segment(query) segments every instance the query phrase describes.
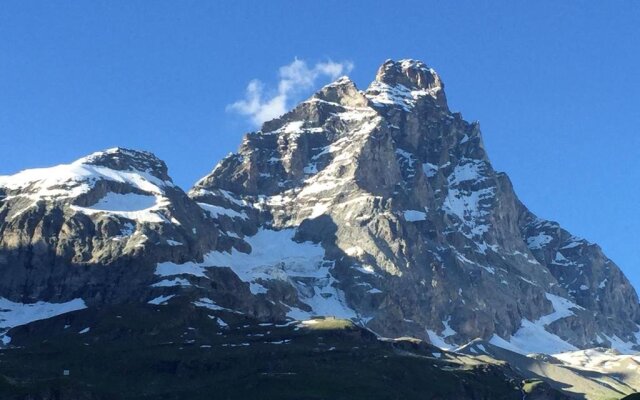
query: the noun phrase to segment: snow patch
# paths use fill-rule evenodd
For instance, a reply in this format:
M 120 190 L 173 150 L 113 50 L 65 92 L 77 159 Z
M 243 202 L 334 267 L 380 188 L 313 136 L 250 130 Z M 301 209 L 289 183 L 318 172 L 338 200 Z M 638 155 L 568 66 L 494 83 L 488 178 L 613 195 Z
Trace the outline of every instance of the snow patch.
M 10 176 L 0 176 L 0 186 L 12 191 L 20 191 L 20 194 L 7 196 L 8 198 L 15 197 L 29 198 L 33 202 L 22 210 L 25 210 L 36 204 L 37 200 L 54 200 L 75 198 L 82 194 L 86 193 L 94 187 L 96 182 L 103 180 L 122 183 L 144 192 L 162 197 L 165 187 L 175 186 L 169 181 L 164 181 L 154 176 L 148 171 L 143 171 L 132 169 L 127 171 L 115 170 L 97 165 L 88 164 L 97 156 L 105 153 L 121 151 L 117 149 L 111 149 L 104 152 L 98 152 L 69 164 L 65 164 L 47 168 L 28 169 Z M 99 206 L 111 211 L 114 207 L 116 212 L 131 212 L 126 209 L 132 207 L 140 207 L 139 200 L 131 197 L 124 199 L 112 194 Z M 120 207 L 126 207 L 122 211 Z M 148 203 L 144 200 L 143 205 Z
M 124 194 L 109 192 L 93 206 L 86 207 L 97 211 L 114 212 L 112 213 L 122 212 L 134 212 L 148 209 L 156 205 L 156 198 L 155 196 L 132 193 L 128 193 Z
M 427 330 L 427 334 L 430 341 L 433 345 L 438 347 L 444 350 L 449 350 L 454 347 L 446 342 L 444 337 L 431 330 Z
M 424 172 L 426 176 L 430 178 L 436 175 L 439 169 L 440 168 L 436 165 L 431 163 L 424 163 L 423 166 L 423 172 Z
M 180 278 L 175 278 L 172 280 L 163 280 L 152 285 L 150 286 L 153 287 L 165 287 L 184 286 L 191 286 L 190 282 L 188 280 Z
M 546 315 L 533 322 L 526 319 L 521 320 L 521 325 L 517 332 L 508 341 L 494 334 L 490 341 L 493 344 L 521 354 L 538 353 L 549 354 L 577 350 L 577 348 L 551 332 L 547 331 L 545 327 L 557 320 L 570 316 L 575 315 L 570 309 L 584 309 L 567 299 L 546 292 L 545 297 L 552 303 L 554 310 L 551 314 Z
M 302 169 L 305 174 L 309 174 L 309 175 L 318 173 L 317 167 L 317 163 L 310 163 Z
M 147 302 L 148 304 L 159 305 L 165 304 L 166 302 L 175 296 L 176 295 L 168 295 L 166 296 L 159 296 Z
M 311 210 L 311 213 L 308 218 L 313 219 L 318 217 L 324 214 L 326 214 L 329 208 L 327 204 L 321 203 L 316 203 Z
M 409 222 L 413 222 L 422 221 L 427 219 L 427 213 L 423 211 L 415 210 L 405 210 L 404 213 L 404 219 Z
M 442 322 L 445 327 L 445 328 L 442 333 L 442 336 L 445 338 L 457 334 L 457 332 L 453 329 L 450 327 L 449 323 L 451 319 L 451 316 L 449 316 L 444 320 Z
M 414 108 L 416 103 L 421 97 L 428 96 L 435 98 L 441 89 L 439 85 L 429 89 L 412 90 L 401 84 L 392 86 L 382 82 L 373 81 L 365 93 L 365 96 L 372 102 L 374 106 L 381 107 L 390 105 L 394 105 L 398 106 L 408 113 Z
M 156 223 L 161 223 L 166 220 L 156 212 L 169 204 L 169 200 L 161 196 L 149 195 L 145 195 L 134 193 L 128 193 L 124 194 L 109 192 L 95 204 L 90 206 L 84 207 L 73 205 L 71 207 L 74 211 L 89 215 L 104 213 L 120 216 L 129 219 L 141 222 Z
M 529 237 L 527 239 L 527 244 L 530 249 L 541 249 L 547 244 L 551 242 L 553 238 L 550 236 L 543 233 L 540 233 L 535 236 Z
M 519 330 L 507 341 L 500 337 L 494 334 L 490 341 L 493 344 L 521 354 L 542 353 L 546 354 L 558 352 L 577 350 L 577 348 L 556 335 L 549 332 L 539 325 L 525 319 L 523 319 Z
M 221 216 L 226 216 L 230 218 L 239 218 L 244 220 L 249 219 L 245 212 L 239 212 L 231 209 L 205 203 L 199 202 L 197 204 L 204 210 L 213 218 L 218 218 Z
M 11 340 L 5 333 L 10 329 L 14 327 L 27 324 L 36 321 L 51 318 L 63 314 L 87 308 L 85 302 L 79 298 L 63 303 L 50 303 L 42 301 L 34 303 L 17 303 L 0 297 L 0 339 L 4 344 L 8 344 Z
M 616 349 L 622 353 L 629 354 L 636 354 L 637 350 L 633 347 L 637 347 L 638 343 L 628 342 L 620 338 L 616 335 L 610 336 L 603 334 L 601 335 L 606 338 L 610 343 L 612 348 Z M 636 340 L 640 342 L 639 337 L 640 332 L 636 332 Z
M 293 133 L 301 131 L 301 129 L 304 123 L 304 121 L 294 121 L 287 123 L 281 130 L 285 133 Z
M 226 308 L 222 307 L 218 305 L 212 300 L 208 298 L 200 298 L 199 300 L 194 302 L 193 304 L 198 307 L 201 307 L 216 311 L 230 311 Z
M 584 310 L 584 308 L 565 298 L 555 295 L 549 293 L 545 293 L 545 296 L 552 304 L 554 311 L 553 313 L 540 317 L 536 322 L 537 323 L 546 326 L 560 319 L 575 315 L 571 309 L 579 309 Z
M 466 163 L 456 166 L 452 174 L 448 178 L 449 185 L 454 186 L 467 181 L 480 182 L 486 178 L 483 175 L 487 167 L 486 163 L 483 161 L 477 160 L 465 159 Z
M 482 217 L 487 216 L 489 213 L 481 203 L 493 197 L 495 190 L 494 186 L 482 189 L 473 191 L 451 188 L 449 190 L 443 204 L 443 208 L 448 214 L 456 216 L 464 226 L 469 227 L 469 233 L 462 232 L 468 237 L 475 236 L 480 236 L 489 230 L 489 225 L 481 222 Z
M 405 150 L 397 148 L 395 152 L 399 156 L 405 160 L 410 168 L 414 168 L 413 167 L 415 160 L 413 154 L 410 153 Z

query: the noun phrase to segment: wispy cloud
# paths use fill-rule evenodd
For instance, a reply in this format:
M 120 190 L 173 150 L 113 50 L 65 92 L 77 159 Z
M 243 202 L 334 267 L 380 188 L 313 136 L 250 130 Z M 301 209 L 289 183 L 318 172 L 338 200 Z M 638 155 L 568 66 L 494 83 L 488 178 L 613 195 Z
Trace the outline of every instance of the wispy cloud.
M 245 98 L 227 106 L 227 110 L 236 112 L 249 117 L 254 125 L 258 125 L 283 114 L 287 111 L 291 104 L 301 93 L 314 87 L 318 79 L 328 78 L 332 80 L 350 72 L 353 68 L 353 62 L 336 62 L 332 61 L 317 63 L 310 68 L 304 60 L 295 59 L 292 63 L 279 68 L 279 81 L 276 89 L 265 90 L 265 85 L 258 79 L 251 80 L 246 89 Z

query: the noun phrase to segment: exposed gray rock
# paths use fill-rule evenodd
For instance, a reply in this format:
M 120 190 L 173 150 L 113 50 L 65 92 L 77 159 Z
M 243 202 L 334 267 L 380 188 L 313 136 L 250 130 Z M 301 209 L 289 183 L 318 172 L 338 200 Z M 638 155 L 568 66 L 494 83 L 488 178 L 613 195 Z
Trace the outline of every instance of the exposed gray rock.
M 465 122 L 460 114 L 449 112 L 440 76 L 419 60 L 387 61 L 381 66 L 372 85 L 361 93 L 349 79 L 343 78 L 327 86 L 283 116 L 264 124 L 260 131 L 246 135 L 238 152 L 227 157 L 189 193 L 197 201 L 222 205 L 223 196 L 203 196 L 222 190 L 248 206 L 244 208 L 262 228 L 278 229 L 295 228 L 297 240 L 321 243 L 328 259 L 335 263 L 330 272 L 350 307 L 370 329 L 387 336 L 411 335 L 460 344 L 477 337 L 510 340 L 528 321 L 566 341 L 560 348 L 587 347 L 619 340 L 629 346 L 635 344 L 640 320 L 637 295 L 620 270 L 594 245 L 570 235 L 555 224 L 535 217 L 518 199 L 507 176 L 493 169 L 484 148 L 478 124 Z M 226 225 L 226 229 L 251 233 L 249 228 Z M 549 234 L 549 240 L 538 246 L 537 237 Z

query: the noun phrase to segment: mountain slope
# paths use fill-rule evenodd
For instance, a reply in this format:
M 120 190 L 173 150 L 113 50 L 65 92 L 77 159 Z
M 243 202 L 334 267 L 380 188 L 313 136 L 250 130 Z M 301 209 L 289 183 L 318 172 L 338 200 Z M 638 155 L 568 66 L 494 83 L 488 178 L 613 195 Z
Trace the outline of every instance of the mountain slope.
M 555 389 L 562 391 L 572 396 L 589 400 L 616 399 L 635 392 L 639 389 L 637 375 L 634 368 L 637 364 L 634 356 L 622 356 L 611 350 L 596 349 L 568 352 L 553 356 L 540 354 L 523 355 L 478 339 L 477 339 L 455 350 L 458 353 L 465 354 L 479 358 L 488 357 L 506 362 L 519 374 L 525 378 L 545 382 Z
M 446 352 L 415 339 L 381 340 L 369 331 L 345 320 L 321 319 L 297 323 L 261 323 L 250 317 L 225 310 L 208 310 L 178 301 L 165 306 L 140 304 L 80 311 L 15 329 L 15 348 L 0 350 L 0 396 L 4 399 L 20 400 L 113 399 L 437 399 L 507 399 L 521 400 L 525 386 L 518 374 L 502 362 Z M 570 399 L 547 385 L 541 385 L 525 397 L 531 400 Z

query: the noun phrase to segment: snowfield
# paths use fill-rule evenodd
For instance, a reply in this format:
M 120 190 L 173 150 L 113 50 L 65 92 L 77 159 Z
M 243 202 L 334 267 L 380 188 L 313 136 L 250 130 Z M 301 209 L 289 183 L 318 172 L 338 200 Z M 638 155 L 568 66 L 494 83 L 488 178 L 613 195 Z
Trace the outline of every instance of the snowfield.
M 334 263 L 324 260 L 325 252 L 321 245 L 308 242 L 298 243 L 293 240 L 295 229 L 278 230 L 260 229 L 256 235 L 244 238 L 253 250 L 248 254 L 233 249 L 231 253 L 214 251 L 207 254 L 202 263 L 189 262 L 182 264 L 167 262 L 157 264 L 156 275 L 167 277 L 185 274 L 206 278 L 206 268 L 228 266 L 245 282 L 249 283 L 249 288 L 253 294 L 265 293 L 267 289 L 262 283 L 272 280 L 280 280 L 288 282 L 298 290 L 300 300 L 310 307 L 312 311 L 306 311 L 292 306 L 288 316 L 295 319 L 307 319 L 313 316 L 332 316 L 349 319 L 357 318 L 356 313 L 346 305 L 343 293 L 337 289 L 335 278 L 330 274 Z

